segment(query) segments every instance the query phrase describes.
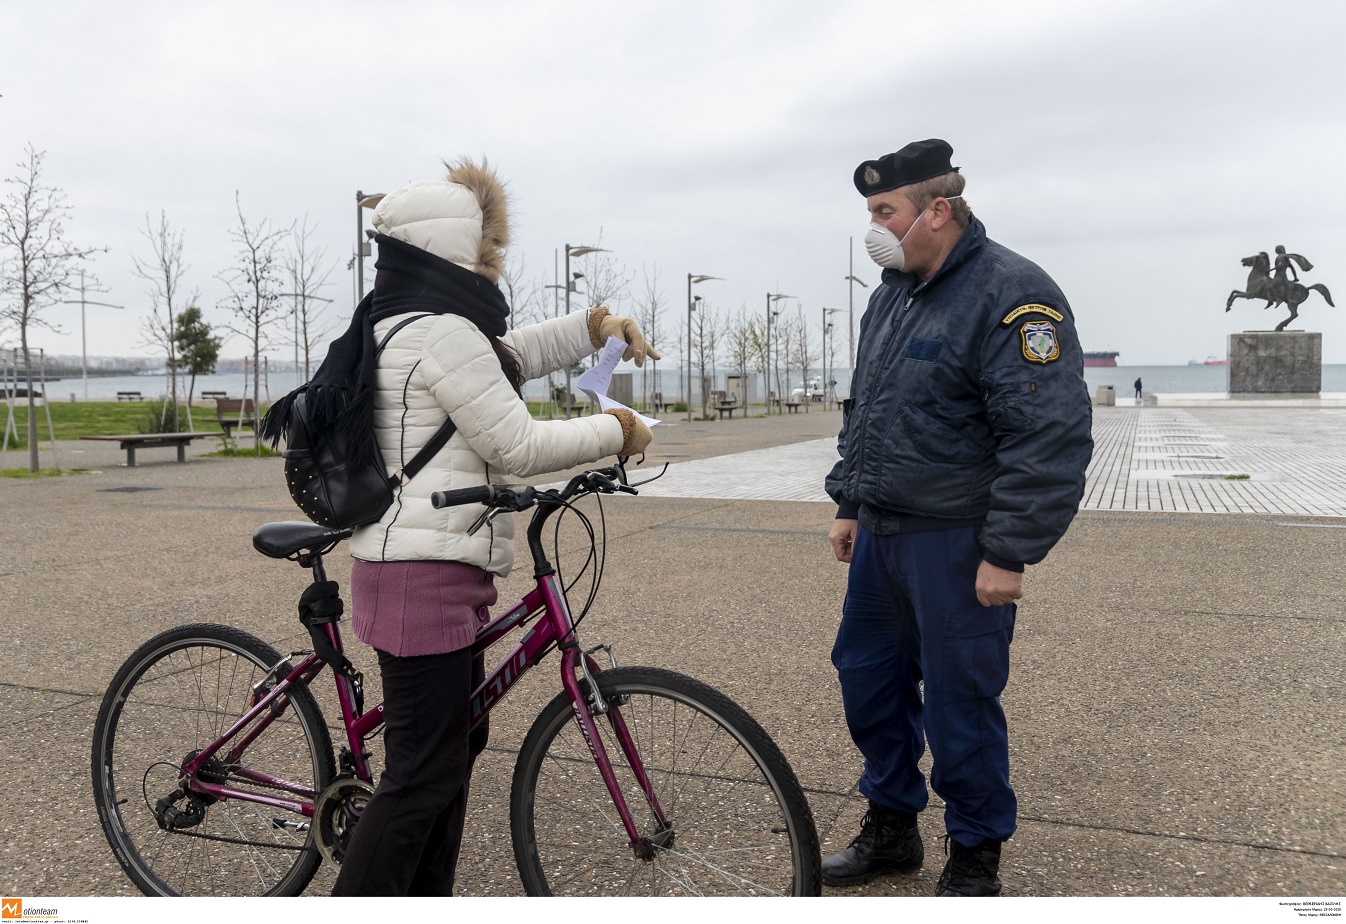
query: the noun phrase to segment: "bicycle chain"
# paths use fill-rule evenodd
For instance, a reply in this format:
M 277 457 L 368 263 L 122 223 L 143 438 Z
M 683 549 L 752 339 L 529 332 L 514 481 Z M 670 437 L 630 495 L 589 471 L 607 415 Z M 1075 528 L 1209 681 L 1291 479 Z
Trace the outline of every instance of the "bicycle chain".
M 251 841 L 178 829 L 168 829 L 167 833 L 227 843 L 249 846 L 296 851 L 312 851 L 316 852 L 316 848 L 304 845 L 296 846 Z
M 209 834 L 181 829 L 165 829 L 167 833 L 239 845 L 298 851 L 316 851 L 316 848 L 305 845 L 294 846 L 272 843 L 260 842 Z M 246 780 L 248 784 L 256 787 L 275 790 L 293 795 L 291 791 L 285 787 L 278 784 L 252 780 Z M 228 782 L 228 776 L 227 771 L 222 782 Z

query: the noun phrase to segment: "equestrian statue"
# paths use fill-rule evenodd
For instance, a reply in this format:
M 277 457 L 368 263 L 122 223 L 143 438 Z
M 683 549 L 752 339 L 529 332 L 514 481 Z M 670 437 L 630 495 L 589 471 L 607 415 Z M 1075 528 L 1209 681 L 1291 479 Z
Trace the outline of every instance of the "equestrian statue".
M 1235 299 L 1265 299 L 1264 309 L 1286 304 L 1290 312 L 1289 317 L 1276 326 L 1275 331 L 1282 331 L 1298 317 L 1298 308 L 1308 297 L 1310 290 L 1317 290 L 1330 306 L 1335 307 L 1327 287 L 1319 282 L 1308 287 L 1300 284 L 1297 269 L 1307 272 L 1313 269 L 1313 265 L 1301 255 L 1287 252 L 1283 245 L 1277 245 L 1273 276 L 1271 260 L 1266 252 L 1243 258 L 1241 264 L 1250 268 L 1246 290 L 1233 290 L 1227 299 L 1226 312 L 1230 310 Z

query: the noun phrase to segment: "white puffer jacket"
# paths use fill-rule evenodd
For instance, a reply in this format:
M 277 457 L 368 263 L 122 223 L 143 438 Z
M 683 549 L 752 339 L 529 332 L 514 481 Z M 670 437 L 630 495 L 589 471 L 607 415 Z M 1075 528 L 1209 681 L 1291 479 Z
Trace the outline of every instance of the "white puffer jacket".
M 413 321 L 392 337 L 379 358 L 375 404 L 376 436 L 390 474 L 411 459 L 450 415 L 458 431 L 410 482 L 402 486 L 382 520 L 356 529 L 350 546 L 353 557 L 367 561 L 445 560 L 473 564 L 504 577 L 513 566 L 513 515 L 502 514 L 470 537 L 466 531 L 483 510 L 478 504 L 435 510 L 429 500 L 433 492 L 517 480 L 600 460 L 619 451 L 624 441 L 620 421 L 610 414 L 559 421 L 535 421 L 507 380 L 487 337 L 472 322 L 455 315 L 436 315 Z M 416 183 L 386 197 L 376 208 L 374 224 L 384 233 L 440 255 L 495 282 L 500 268 L 499 248 L 507 238 L 503 216 L 503 193 L 494 177 L 480 168 L 456 167 L 448 183 Z M 569 366 L 595 351 L 588 333 L 588 311 L 509 331 L 502 339 L 519 357 L 525 378 L 532 379 Z M 405 316 L 385 318 L 375 325 L 374 338 L 378 343 Z

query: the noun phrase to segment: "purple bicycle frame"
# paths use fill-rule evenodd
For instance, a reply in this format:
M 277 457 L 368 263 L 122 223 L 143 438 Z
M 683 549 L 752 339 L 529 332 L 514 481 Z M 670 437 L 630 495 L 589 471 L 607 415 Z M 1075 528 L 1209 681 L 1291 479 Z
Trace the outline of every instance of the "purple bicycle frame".
M 508 690 L 556 644 L 561 648 L 561 682 L 587 745 L 626 830 L 632 847 L 638 849 L 643 839 L 630 812 L 575 673 L 585 667 L 592 677 L 601 673 L 597 664 L 580 650 L 574 638 L 574 626 L 559 577 L 554 573 L 538 576 L 536 587 L 501 615 L 479 630 L 473 646 L 474 655 L 484 652 L 512 630 L 540 617 L 474 692 L 470 702 L 472 727 L 476 726 Z M 309 653 L 274 687 L 255 702 L 232 726 L 182 768 L 192 789 L 219 798 L 230 798 L 262 804 L 313 817 L 318 794 L 308 787 L 246 768 L 235 771 L 237 775 L 299 798 L 292 799 L 244 790 L 199 779 L 200 767 L 227 746 L 222 762 L 236 765 L 249 745 L 288 707 L 287 692 L 293 685 L 308 685 L 326 666 L 316 653 Z M 334 671 L 337 693 L 350 752 L 354 757 L 356 775 L 368 784 L 374 782 L 362 742 L 383 724 L 383 706 L 377 705 L 357 716 L 353 681 Z M 614 708 L 605 712 L 626 760 L 660 827 L 668 824 L 622 715 Z M 332 622 L 322 627 L 336 652 L 343 651 L 338 625 Z M 592 691 L 595 702 L 599 700 L 597 689 Z

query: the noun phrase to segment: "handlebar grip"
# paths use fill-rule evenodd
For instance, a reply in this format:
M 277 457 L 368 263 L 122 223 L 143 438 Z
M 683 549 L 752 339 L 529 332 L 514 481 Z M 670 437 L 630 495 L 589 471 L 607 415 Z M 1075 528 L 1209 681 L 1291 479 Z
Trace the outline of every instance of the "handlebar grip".
M 431 494 L 431 502 L 433 507 L 437 509 L 447 507 L 477 503 L 484 504 L 488 503 L 495 497 L 495 487 L 490 485 L 483 485 L 474 487 L 445 491 L 436 491 Z

